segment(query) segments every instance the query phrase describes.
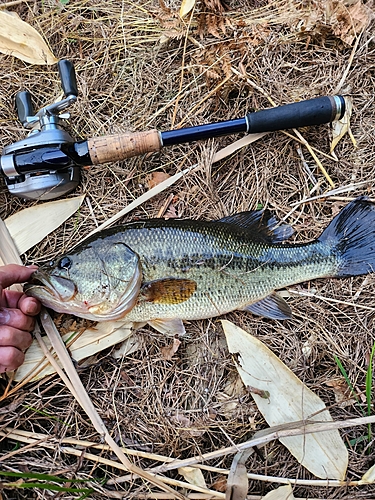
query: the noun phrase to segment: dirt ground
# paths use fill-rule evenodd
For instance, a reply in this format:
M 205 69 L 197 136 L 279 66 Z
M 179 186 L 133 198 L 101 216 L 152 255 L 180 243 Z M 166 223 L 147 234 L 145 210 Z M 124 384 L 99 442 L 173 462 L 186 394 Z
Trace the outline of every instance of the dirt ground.
M 174 174 L 191 165 L 199 165 L 170 188 L 130 213 L 123 221 L 162 216 L 213 220 L 239 211 L 268 207 L 280 219 L 285 218 L 295 229 L 294 241 L 303 242 L 317 237 L 348 200 L 364 194 L 374 198 L 375 146 L 374 136 L 375 50 L 371 2 L 365 2 L 358 23 L 349 13 L 354 1 L 240 0 L 204 0 L 197 2 L 193 15 L 182 20 L 177 16 L 181 2 L 89 0 L 25 2 L 8 7 L 40 32 L 57 58 L 68 58 L 75 64 L 80 98 L 71 109 L 70 132 L 77 140 L 127 130 L 168 129 L 242 117 L 248 112 L 323 95 L 340 94 L 352 97 L 351 131 L 356 145 L 347 133 L 330 156 L 331 128 L 325 125 L 299 130 L 328 173 L 326 178 L 314 158 L 292 131 L 273 133 L 212 165 L 212 154 L 241 137 L 233 136 L 164 148 L 161 153 L 83 169 L 81 186 L 69 196 L 86 193 L 86 200 L 77 214 L 23 257 L 25 263 L 40 263 L 54 258 L 149 189 L 153 173 Z M 145 452 L 145 456 L 130 458 L 144 469 L 155 465 L 147 453 L 183 459 L 247 441 L 255 431 L 268 427 L 248 391 L 241 385 L 218 318 L 188 323 L 187 334 L 172 360 L 163 359 L 162 349 L 172 341 L 146 326 L 136 333 L 141 348 L 121 361 L 112 358 L 111 349 L 101 352 L 92 366 L 79 368 L 79 373 L 93 402 L 115 440 L 126 447 Z M 294 318 L 283 323 L 236 311 L 226 318 L 258 337 L 327 404 L 335 421 L 367 415 L 365 383 L 370 353 L 375 340 L 373 299 L 374 275 L 342 280 L 315 280 L 292 288 L 309 296 L 293 295 L 288 299 Z M 56 376 L 26 386 L 0 407 L 0 428 L 19 429 L 54 437 L 98 441 L 97 433 L 60 378 Z M 138 478 L 112 485 L 108 481 L 126 473 L 110 466 L 64 453 L 61 444 L 52 449 L 37 445 L 16 444 L 13 439 L 1 439 L 0 470 L 45 473 L 90 480 L 95 492 L 88 498 L 170 498 L 151 495 L 158 490 Z M 33 66 L 10 56 L 0 55 L 1 67 L 0 90 L 1 148 L 26 136 L 13 110 L 15 93 L 26 89 L 32 93 L 36 109 L 55 100 L 61 92 L 56 66 Z M 274 440 L 251 455 L 246 464 L 249 473 L 273 477 L 310 480 L 293 485 L 294 497 L 329 499 L 375 498 L 372 487 L 316 486 L 312 474 L 305 470 L 280 442 Z M 374 442 L 363 425 L 339 431 L 349 451 L 348 480 L 358 480 L 374 463 Z M 215 469 L 203 471 L 207 486 L 223 495 L 224 471 L 231 467 L 232 455 L 206 463 Z M 10 196 L 2 180 L 0 186 L 0 215 L 2 219 L 35 203 Z M 0 491 L 0 498 L 79 498 L 79 494 L 58 494 L 37 489 Z M 278 485 L 258 479 L 249 479 L 249 498 L 260 498 Z M 341 361 L 353 386 L 357 399 L 341 388 L 346 385 L 334 357 Z M 354 190 L 320 196 L 332 190 L 354 184 Z M 89 450 L 105 458 L 116 460 L 112 452 Z M 203 493 L 189 493 L 191 498 L 213 498 Z M 176 470 L 165 474 L 181 480 Z M 57 316 L 60 326 L 66 320 Z

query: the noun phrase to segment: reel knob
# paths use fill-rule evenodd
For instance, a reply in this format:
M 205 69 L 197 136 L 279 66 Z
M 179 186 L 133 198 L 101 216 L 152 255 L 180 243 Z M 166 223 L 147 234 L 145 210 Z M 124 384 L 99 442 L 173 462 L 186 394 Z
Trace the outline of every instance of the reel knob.
M 59 77 L 60 76 L 62 88 L 64 92 L 65 96 L 73 96 L 78 97 L 78 89 L 75 70 L 73 64 L 69 60 L 63 59 L 58 62 Z
M 21 91 L 16 94 L 16 108 L 18 117 L 23 126 L 27 127 L 29 123 L 27 119 L 29 117 L 34 117 L 34 111 L 30 92 L 26 91 Z

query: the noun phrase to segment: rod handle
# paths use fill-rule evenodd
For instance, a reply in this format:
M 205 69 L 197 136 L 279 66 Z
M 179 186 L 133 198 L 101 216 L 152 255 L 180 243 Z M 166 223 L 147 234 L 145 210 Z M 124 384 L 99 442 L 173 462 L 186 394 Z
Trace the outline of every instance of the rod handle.
M 72 62 L 66 59 L 62 59 L 58 61 L 58 67 L 62 88 L 64 92 L 65 96 L 70 96 L 72 95 L 76 97 L 78 96 L 78 89 L 75 70 L 74 66 Z
M 161 145 L 160 136 L 158 130 L 150 130 L 141 132 L 128 132 L 121 134 L 91 138 L 87 140 L 88 148 L 92 164 L 100 164 L 117 161 L 151 152 L 155 152 L 160 151 Z
M 25 126 L 27 125 L 27 117 L 31 117 L 34 116 L 34 111 L 30 92 L 26 91 L 21 91 L 16 94 L 16 108 L 18 117 L 21 123 Z
M 269 132 L 279 130 L 329 123 L 344 116 L 345 109 L 345 99 L 341 96 L 325 96 L 317 98 L 263 110 L 253 113 L 249 113 L 246 117 L 248 124 L 248 133 L 252 133 Z

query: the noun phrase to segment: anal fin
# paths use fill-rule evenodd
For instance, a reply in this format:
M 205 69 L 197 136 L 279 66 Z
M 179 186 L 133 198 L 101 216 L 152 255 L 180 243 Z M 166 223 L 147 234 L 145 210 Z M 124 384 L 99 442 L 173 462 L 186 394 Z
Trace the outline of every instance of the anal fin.
M 257 315 L 266 317 L 271 319 L 282 320 L 289 319 L 293 316 L 290 308 L 286 301 L 276 293 L 274 291 L 273 293 L 261 300 L 255 303 L 251 304 L 247 306 L 243 309 Z
M 159 332 L 170 336 L 173 335 L 183 336 L 185 333 L 185 328 L 181 319 L 156 319 L 148 321 L 149 325 Z

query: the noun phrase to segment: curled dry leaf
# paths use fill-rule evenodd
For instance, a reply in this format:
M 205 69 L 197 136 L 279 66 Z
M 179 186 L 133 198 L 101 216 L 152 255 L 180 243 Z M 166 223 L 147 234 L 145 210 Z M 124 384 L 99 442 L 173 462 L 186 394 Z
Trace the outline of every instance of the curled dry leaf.
M 178 469 L 179 474 L 183 476 L 185 480 L 191 484 L 204 488 L 207 488 L 206 483 L 202 472 L 201 469 L 194 467 L 182 467 Z
M 170 361 L 176 353 L 181 343 L 177 338 L 174 338 L 172 344 L 168 346 L 161 349 L 161 351 L 163 359 L 168 360 Z
M 332 153 L 334 149 L 343 136 L 349 131 L 350 127 L 350 119 L 352 112 L 352 99 L 349 97 L 344 97 L 346 103 L 345 112 L 344 116 L 339 120 L 338 120 L 333 123 L 332 134 L 332 140 L 330 148 L 330 152 Z
M 344 407 L 352 405 L 356 402 L 355 398 L 351 398 L 351 390 L 346 381 L 344 377 L 334 378 L 326 381 L 325 384 L 333 390 L 335 396 L 335 400 L 340 407 Z
M 179 14 L 181 18 L 185 17 L 189 12 L 191 12 L 195 5 L 196 1 L 197 0 L 182 0 L 182 2 L 180 8 Z
M 238 356 L 237 369 L 245 385 L 250 386 L 269 393 L 268 399 L 252 393 L 255 402 L 268 424 L 272 426 L 301 421 L 301 435 L 279 439 L 297 459 L 300 463 L 318 477 L 326 479 L 344 479 L 348 461 L 348 453 L 346 447 L 337 430 L 326 432 L 307 434 L 303 434 L 304 421 L 332 421 L 332 418 L 323 401 L 295 376 L 289 368 L 284 365 L 273 352 L 257 339 L 232 323 L 223 319 L 222 323 L 230 352 Z
M 4 11 L 0 11 L 0 52 L 16 57 L 26 62 L 39 65 L 51 64 L 55 64 L 57 60 L 48 47 L 46 43 L 38 32 L 31 26 L 27 23 L 21 20 L 18 16 L 12 15 Z
M 250 449 L 242 451 L 238 453 L 234 456 L 228 477 L 227 485 L 225 495 L 226 500 L 242 500 L 246 499 L 248 490 L 248 482 L 247 471 L 245 463 L 249 456 L 253 453 L 253 449 L 251 447 Z

